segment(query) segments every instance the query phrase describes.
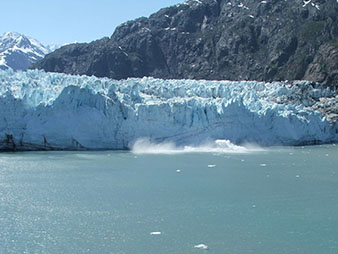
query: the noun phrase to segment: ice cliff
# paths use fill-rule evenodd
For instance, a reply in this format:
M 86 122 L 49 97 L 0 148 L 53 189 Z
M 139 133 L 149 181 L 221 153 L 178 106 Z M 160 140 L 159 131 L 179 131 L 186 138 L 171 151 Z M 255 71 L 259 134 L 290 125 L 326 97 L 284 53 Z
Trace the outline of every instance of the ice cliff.
M 84 76 L 74 76 L 33 70 L 25 72 L 15 72 L 9 70 L 0 72 L 0 150 L 92 149 L 124 149 L 129 147 L 140 138 L 146 137 L 157 143 L 171 141 L 178 145 L 199 144 L 209 140 L 226 139 L 236 144 L 253 143 L 264 145 L 295 145 L 334 142 L 338 141 L 337 107 L 338 95 L 335 89 L 304 81 L 266 83 L 253 81 L 207 81 L 185 80 L 164 80 L 151 78 L 131 79 L 118 81 L 109 79 Z

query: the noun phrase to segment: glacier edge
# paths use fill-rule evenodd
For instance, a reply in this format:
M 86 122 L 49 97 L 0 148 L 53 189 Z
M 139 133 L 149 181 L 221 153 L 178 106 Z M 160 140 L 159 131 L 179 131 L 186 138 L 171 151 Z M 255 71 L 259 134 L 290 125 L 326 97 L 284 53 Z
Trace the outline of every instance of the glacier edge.
M 252 81 L 233 81 L 162 80 L 153 78 L 131 79 L 121 81 L 85 76 L 76 76 L 33 70 L 25 72 L 8 71 L 0 71 L 0 150 L 63 150 L 100 149 L 128 149 L 138 138 L 148 138 L 154 142 L 173 142 L 178 145 L 197 145 L 209 140 L 226 139 L 235 144 L 254 143 L 265 146 L 278 145 L 297 145 L 338 142 L 337 107 L 338 98 L 336 90 L 305 81 L 279 82 L 268 83 Z

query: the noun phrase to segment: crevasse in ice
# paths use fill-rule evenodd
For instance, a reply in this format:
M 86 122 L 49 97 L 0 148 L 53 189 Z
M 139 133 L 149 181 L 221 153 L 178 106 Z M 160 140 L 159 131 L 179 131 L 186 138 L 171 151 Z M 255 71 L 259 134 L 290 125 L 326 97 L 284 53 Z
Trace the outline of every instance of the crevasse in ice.
M 185 80 L 164 80 L 151 78 L 131 79 L 119 81 L 103 78 L 70 75 L 31 70 L 26 72 L 0 71 L 0 148 L 12 147 L 29 150 L 44 149 L 120 149 L 130 147 L 137 139 L 146 137 L 155 142 L 169 141 L 181 145 L 197 144 L 210 140 L 225 139 L 237 144 L 246 143 L 254 143 L 262 145 L 292 145 L 322 142 L 337 142 L 337 122 L 332 120 L 337 115 L 322 110 L 338 103 L 336 91 L 307 81 L 266 83 L 253 81 L 207 81 Z

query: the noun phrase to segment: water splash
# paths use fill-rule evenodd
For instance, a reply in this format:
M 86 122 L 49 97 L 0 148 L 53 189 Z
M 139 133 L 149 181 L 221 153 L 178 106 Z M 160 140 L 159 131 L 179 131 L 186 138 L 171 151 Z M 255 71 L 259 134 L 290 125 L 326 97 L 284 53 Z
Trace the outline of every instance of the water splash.
M 138 139 L 132 146 L 131 149 L 132 152 L 138 154 L 170 154 L 193 153 L 248 153 L 252 152 L 263 151 L 263 149 L 257 146 L 249 145 L 242 146 L 236 145 L 232 143 L 228 140 L 216 140 L 212 142 L 204 143 L 203 145 L 195 146 L 176 146 L 175 143 L 171 142 L 157 143 L 153 142 L 146 138 Z

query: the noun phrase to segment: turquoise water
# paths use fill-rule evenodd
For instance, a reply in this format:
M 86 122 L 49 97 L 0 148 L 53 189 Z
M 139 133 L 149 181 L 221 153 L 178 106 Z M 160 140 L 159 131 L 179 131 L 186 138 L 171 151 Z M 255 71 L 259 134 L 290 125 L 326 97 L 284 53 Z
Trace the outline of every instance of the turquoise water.
M 167 154 L 135 154 L 131 152 L 43 152 L 0 154 L 0 253 L 97 253 L 132 254 L 249 253 L 338 253 L 338 145 L 286 148 L 244 153 L 189 153 Z M 208 250 L 193 248 L 200 243 L 209 246 Z M 150 232 L 162 232 L 154 236 Z

